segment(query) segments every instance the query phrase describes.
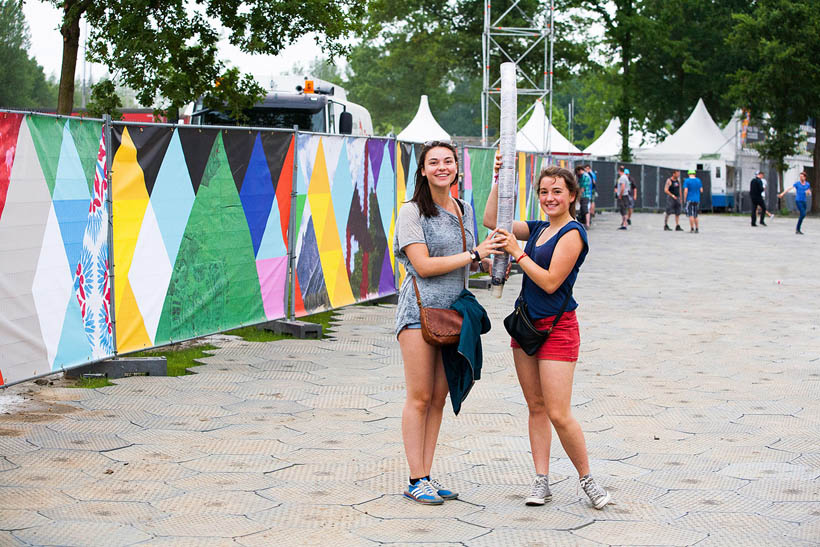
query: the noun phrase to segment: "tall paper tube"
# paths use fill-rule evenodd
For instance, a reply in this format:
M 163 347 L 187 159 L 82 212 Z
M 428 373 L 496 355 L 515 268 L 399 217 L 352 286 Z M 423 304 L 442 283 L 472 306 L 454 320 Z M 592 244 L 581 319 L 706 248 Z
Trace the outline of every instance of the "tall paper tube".
M 499 173 L 498 191 L 497 228 L 502 228 L 511 232 L 515 206 L 515 165 L 517 122 L 517 108 L 516 65 L 511 62 L 501 63 L 500 147 L 502 163 Z M 508 254 L 494 255 L 492 267 L 491 293 L 497 298 L 501 298 L 506 276 L 506 272 L 510 258 Z

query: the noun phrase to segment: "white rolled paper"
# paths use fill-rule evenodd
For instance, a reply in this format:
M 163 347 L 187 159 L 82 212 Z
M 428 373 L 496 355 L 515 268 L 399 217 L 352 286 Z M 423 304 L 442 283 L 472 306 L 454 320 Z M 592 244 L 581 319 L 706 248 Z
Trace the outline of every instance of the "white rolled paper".
M 498 194 L 497 227 L 511 232 L 514 215 L 516 186 L 515 177 L 517 114 L 516 65 L 511 62 L 501 63 L 500 147 L 502 162 L 498 179 Z M 506 276 L 506 272 L 510 258 L 509 254 L 494 255 L 492 269 L 491 292 L 496 298 L 501 298 Z

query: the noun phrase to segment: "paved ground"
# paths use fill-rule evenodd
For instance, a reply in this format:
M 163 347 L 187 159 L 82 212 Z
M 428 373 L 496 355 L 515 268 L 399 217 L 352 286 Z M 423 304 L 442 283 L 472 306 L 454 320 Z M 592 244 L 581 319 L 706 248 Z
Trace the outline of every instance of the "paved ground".
M 577 286 L 583 343 L 572 405 L 586 433 L 595 476 L 613 492 L 617 504 L 595 512 L 579 495 L 572 469 L 558 442 L 554 442 L 551 481 L 555 500 L 543 507 L 525 507 L 521 501 L 533 473 L 526 434 L 526 414 L 500 320 L 512 305 L 521 277 L 512 277 L 501 301 L 479 294 L 496 326 L 485 340 L 484 378 L 475 386 L 460 416 L 445 415 L 435 472 L 461 492 L 461 498 L 439 507 L 420 507 L 399 495 L 407 474 L 400 435 L 403 376 L 398 346 L 392 335 L 393 306 L 358 306 L 343 310 L 333 340 L 256 343 L 227 339 L 196 375 L 179 378 L 134 378 L 94 391 L 19 385 L 0 395 L 7 404 L 17 395 L 28 398 L 25 409 L 0 416 L 0 545 L 244 545 L 422 543 L 482 545 L 771 545 L 820 543 L 820 313 L 820 220 L 807 220 L 804 237 L 794 236 L 794 219 L 775 219 L 769 228 L 750 228 L 745 217 L 704 217 L 702 234 L 662 232 L 660 215 L 637 215 L 631 231 L 619 232 L 612 214 L 602 215 L 590 235 L 592 249 Z

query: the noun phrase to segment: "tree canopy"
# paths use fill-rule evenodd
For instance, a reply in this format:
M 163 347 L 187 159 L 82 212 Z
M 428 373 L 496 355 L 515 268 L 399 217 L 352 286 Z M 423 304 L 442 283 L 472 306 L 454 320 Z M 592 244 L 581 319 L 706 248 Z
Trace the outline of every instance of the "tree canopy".
M 41 66 L 27 54 L 30 44 L 29 30 L 18 0 L 0 0 L 0 57 L 4 64 L 4 74 L 0 82 L 0 107 L 27 109 L 34 108 L 53 108 L 56 101 L 56 86 L 47 80 Z

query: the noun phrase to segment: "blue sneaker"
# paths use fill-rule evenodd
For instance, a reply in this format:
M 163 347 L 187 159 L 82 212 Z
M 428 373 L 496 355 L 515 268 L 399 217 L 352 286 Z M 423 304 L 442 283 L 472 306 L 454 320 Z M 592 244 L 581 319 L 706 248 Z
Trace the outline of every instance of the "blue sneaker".
M 422 504 L 433 505 L 441 505 L 445 501 L 436 493 L 436 489 L 433 487 L 428 479 L 421 479 L 414 485 L 408 485 L 404 492 L 404 496 L 417 502 Z
M 452 500 L 458 498 L 458 493 L 452 491 L 443 486 L 437 479 L 430 479 L 430 483 L 437 492 L 438 496 L 445 500 Z

